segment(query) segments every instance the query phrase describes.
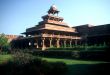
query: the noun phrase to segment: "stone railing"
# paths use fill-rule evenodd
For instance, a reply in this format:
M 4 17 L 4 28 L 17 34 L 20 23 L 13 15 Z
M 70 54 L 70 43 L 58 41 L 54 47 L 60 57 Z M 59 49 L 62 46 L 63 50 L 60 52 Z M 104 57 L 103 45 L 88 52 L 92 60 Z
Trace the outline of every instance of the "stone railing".
M 81 39 L 81 37 L 73 36 L 61 35 L 49 34 L 38 34 L 40 35 L 28 36 L 27 38 L 40 37 L 47 37 L 56 38 L 69 39 Z
M 67 39 L 65 38 L 70 39 L 81 39 L 81 37 L 72 36 L 62 35 L 56 35 L 52 34 L 54 35 L 50 34 L 42 34 L 42 37 L 46 37 L 59 38 L 63 38 Z

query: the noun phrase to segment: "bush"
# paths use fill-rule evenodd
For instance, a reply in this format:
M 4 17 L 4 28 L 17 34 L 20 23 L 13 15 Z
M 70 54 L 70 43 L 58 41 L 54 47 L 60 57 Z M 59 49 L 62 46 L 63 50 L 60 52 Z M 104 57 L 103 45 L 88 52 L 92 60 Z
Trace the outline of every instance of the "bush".
M 32 55 L 28 53 L 24 53 L 23 51 L 18 51 L 14 53 L 13 54 L 13 58 L 14 62 L 15 62 L 19 64 L 26 64 L 33 60 L 35 57 Z
M 65 73 L 66 71 L 67 73 L 67 65 L 65 63 L 61 62 L 48 62 L 45 60 L 40 59 L 42 58 L 34 57 L 33 55 L 21 52 L 16 52 L 13 56 L 14 60 L 12 61 L 8 61 L 7 63 L 3 64 L 0 65 L 0 70 L 2 75 L 60 75 Z
M 51 57 L 58 58 L 65 58 L 76 59 L 80 59 L 93 60 L 108 60 L 109 59 L 107 55 L 106 51 L 100 50 L 101 51 L 97 50 L 92 50 L 94 51 L 90 50 L 91 51 L 87 50 L 88 51 L 85 50 L 81 51 L 77 50 L 71 51 L 73 50 L 52 50 L 48 51 L 49 50 L 45 51 L 33 51 L 32 54 L 38 56 L 49 57 L 53 58 Z
M 73 45 L 71 48 L 70 46 L 64 47 L 61 46 L 60 48 L 53 47 L 46 49 L 49 50 L 73 50 L 71 51 L 78 50 L 82 51 L 85 50 L 104 50 L 104 51 L 109 47 L 105 44 L 101 45 L 95 45 L 97 44 L 93 45 L 89 45 L 85 44 L 87 45 Z
M 32 54 L 38 56 L 50 57 L 59 58 L 67 58 L 71 57 L 71 51 L 67 50 L 52 50 L 48 51 L 49 50 L 45 51 L 33 51 Z
M 80 51 L 72 51 L 71 55 L 73 59 L 74 58 L 76 59 L 80 58 Z
M 8 39 L 6 38 L 5 34 L 0 34 L 0 52 L 4 50 L 7 50 L 9 47 Z

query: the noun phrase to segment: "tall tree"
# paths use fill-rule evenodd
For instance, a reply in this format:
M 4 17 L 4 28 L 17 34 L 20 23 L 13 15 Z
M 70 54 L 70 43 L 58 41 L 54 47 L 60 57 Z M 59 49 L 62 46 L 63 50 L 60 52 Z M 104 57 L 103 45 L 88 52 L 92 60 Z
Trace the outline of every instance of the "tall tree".
M 8 40 L 5 35 L 6 34 L 0 34 L 0 51 L 2 51 L 3 47 L 5 47 L 9 45 Z

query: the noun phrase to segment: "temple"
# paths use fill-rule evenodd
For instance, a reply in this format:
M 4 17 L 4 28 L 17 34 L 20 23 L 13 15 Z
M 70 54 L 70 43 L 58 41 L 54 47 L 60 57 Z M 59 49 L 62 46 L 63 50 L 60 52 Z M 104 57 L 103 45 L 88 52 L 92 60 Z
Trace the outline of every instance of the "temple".
M 22 37 L 22 36 L 18 38 L 13 40 L 12 43 L 13 41 L 13 48 L 31 48 L 36 49 L 45 50 L 51 47 L 55 47 L 58 48 L 63 46 L 64 47 L 72 47 L 72 45 L 77 45 L 77 43 L 81 38 L 75 28 L 69 27 L 67 23 L 63 22 L 64 18 L 63 17 L 59 17 L 58 14 L 59 12 L 56 6 L 54 5 L 52 5 L 48 11 L 47 15 L 42 16 L 43 21 L 40 21 L 36 26 L 29 28 L 26 29 L 26 32 L 22 33 L 22 34 L 26 36 L 24 37 Z

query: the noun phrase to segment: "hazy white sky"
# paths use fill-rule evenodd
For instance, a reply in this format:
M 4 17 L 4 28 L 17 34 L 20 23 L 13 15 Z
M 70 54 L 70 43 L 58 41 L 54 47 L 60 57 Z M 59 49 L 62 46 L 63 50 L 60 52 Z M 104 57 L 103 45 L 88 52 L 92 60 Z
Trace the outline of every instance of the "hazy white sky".
M 69 24 L 69 26 L 73 27 L 74 26 L 80 25 L 87 24 L 97 25 L 106 24 L 110 23 L 110 0 L 0 0 L 0 33 L 11 34 L 15 34 L 17 35 L 25 31 L 26 28 L 32 27 L 38 24 L 38 22 L 42 20 L 41 17 L 41 16 L 46 15 L 48 10 L 52 4 L 55 4 L 60 11 L 59 16 L 63 17 L 65 19 L 64 21 Z

